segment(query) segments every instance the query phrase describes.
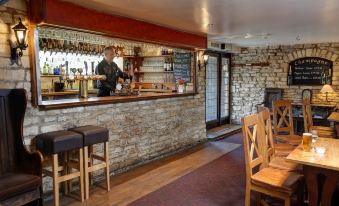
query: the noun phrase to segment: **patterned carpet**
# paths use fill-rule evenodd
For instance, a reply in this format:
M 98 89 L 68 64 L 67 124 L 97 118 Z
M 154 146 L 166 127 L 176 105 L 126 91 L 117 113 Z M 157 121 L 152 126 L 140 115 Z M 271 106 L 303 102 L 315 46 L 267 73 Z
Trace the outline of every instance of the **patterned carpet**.
M 210 206 L 217 205 L 244 206 L 244 200 L 245 178 L 245 172 L 243 151 L 242 147 L 238 147 L 238 148 L 229 153 L 228 153 L 196 170 L 165 186 L 160 189 L 141 198 L 130 204 L 133 206 L 153 206 L 157 205 L 166 206 Z M 227 142 L 242 143 L 242 138 L 241 134 L 236 134 L 222 141 Z

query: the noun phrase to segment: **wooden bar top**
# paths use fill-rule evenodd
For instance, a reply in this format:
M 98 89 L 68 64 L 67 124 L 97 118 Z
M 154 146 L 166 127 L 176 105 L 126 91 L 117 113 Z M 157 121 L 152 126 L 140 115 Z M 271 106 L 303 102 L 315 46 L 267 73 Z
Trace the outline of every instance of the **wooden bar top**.
M 79 106 L 96 105 L 113 103 L 130 102 L 135 101 L 148 100 L 164 98 L 179 97 L 192 96 L 198 94 L 194 92 L 187 92 L 185 93 L 158 93 L 146 94 L 127 96 L 117 96 L 97 97 L 81 98 L 73 99 L 51 100 L 42 101 L 39 107 L 43 109 L 49 109 L 66 108 Z
M 318 147 L 324 147 L 326 150 L 324 154 L 320 154 L 314 151 L 308 152 L 303 151 L 302 144 L 300 145 L 285 158 L 289 161 L 294 162 L 305 165 L 322 168 L 339 171 L 339 159 L 338 161 L 339 154 L 339 140 L 337 139 L 325 138 L 320 138 L 316 141 L 315 146 Z

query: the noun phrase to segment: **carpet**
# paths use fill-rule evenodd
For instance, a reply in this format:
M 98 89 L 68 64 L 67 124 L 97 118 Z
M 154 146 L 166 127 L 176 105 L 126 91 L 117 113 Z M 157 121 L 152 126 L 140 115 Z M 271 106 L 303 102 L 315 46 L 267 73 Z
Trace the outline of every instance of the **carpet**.
M 205 165 L 167 185 L 131 203 L 130 206 L 153 206 L 157 205 L 166 206 L 206 206 L 221 205 L 244 206 L 245 174 L 245 168 L 243 150 L 241 146 L 232 151 Z M 240 133 L 221 141 L 225 142 L 241 143 L 242 137 Z

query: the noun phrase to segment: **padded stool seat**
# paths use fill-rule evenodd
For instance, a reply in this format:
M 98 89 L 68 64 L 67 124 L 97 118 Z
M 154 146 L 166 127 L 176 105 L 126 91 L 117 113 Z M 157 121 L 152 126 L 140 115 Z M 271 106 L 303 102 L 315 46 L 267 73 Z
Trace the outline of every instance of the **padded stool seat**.
M 36 137 L 36 143 L 37 149 L 44 153 L 46 155 L 55 154 L 73 150 L 78 149 L 83 147 L 83 138 L 81 134 L 75 132 L 69 131 L 53 131 L 55 132 L 50 132 L 41 134 L 37 136 Z
M 100 126 L 86 125 L 88 126 L 83 126 L 69 129 L 69 131 L 73 131 L 79 133 L 83 135 L 83 138 L 84 146 L 88 146 L 99 143 L 107 142 L 109 137 L 109 132 L 107 128 L 99 127 Z

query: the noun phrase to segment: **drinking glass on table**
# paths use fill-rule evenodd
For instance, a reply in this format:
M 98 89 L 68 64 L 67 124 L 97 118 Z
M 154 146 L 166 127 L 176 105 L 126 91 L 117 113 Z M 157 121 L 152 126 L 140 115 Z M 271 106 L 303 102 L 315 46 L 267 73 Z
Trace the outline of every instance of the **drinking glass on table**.
M 316 130 L 311 130 L 310 132 L 312 135 L 312 143 L 311 147 L 312 151 L 315 151 L 315 145 L 318 138 L 319 138 L 318 133 Z
M 311 151 L 311 147 L 312 135 L 311 133 L 303 133 L 303 137 L 302 135 L 303 139 L 302 138 L 303 149 L 304 151 L 309 152 Z

